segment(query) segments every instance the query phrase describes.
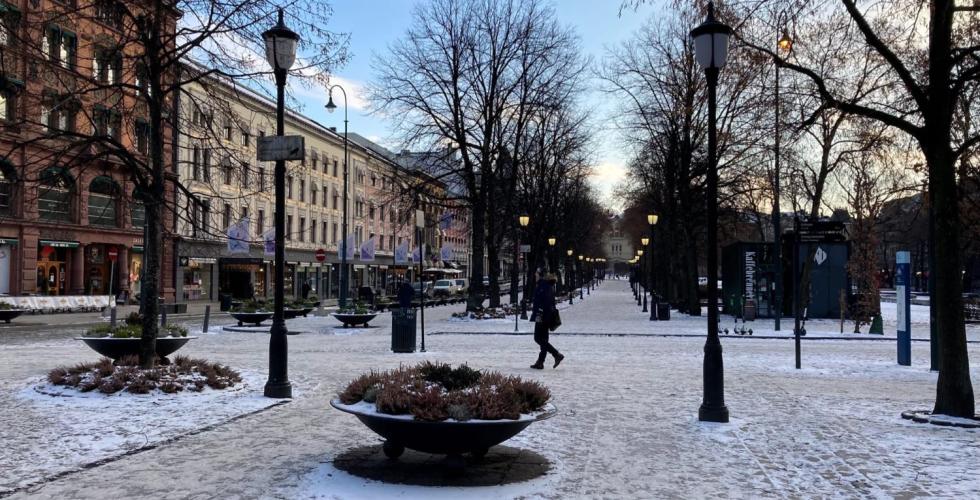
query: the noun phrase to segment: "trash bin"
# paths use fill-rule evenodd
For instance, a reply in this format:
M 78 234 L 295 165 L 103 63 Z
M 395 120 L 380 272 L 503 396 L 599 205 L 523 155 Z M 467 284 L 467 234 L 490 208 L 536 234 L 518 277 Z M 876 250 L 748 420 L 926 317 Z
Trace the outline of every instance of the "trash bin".
M 411 353 L 415 351 L 416 341 L 416 309 L 412 308 L 394 308 L 392 311 L 392 333 L 391 348 L 393 352 L 400 353 Z
M 743 321 L 754 321 L 757 316 L 757 309 L 756 304 L 754 300 L 746 300 L 743 306 Z
M 667 302 L 657 302 L 657 314 L 658 320 L 665 321 L 670 319 L 670 304 Z
M 229 311 L 232 306 L 232 296 L 229 294 L 219 294 L 220 311 Z

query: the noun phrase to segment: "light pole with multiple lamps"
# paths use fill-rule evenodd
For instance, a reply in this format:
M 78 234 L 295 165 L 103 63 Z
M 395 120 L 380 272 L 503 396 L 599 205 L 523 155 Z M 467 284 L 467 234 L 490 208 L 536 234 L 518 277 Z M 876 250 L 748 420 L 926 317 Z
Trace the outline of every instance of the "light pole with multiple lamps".
M 553 253 L 557 240 L 555 237 L 550 237 L 547 239 L 548 245 L 548 252 L 546 258 L 549 271 L 555 271 L 558 265 L 553 265 L 555 260 Z
M 524 252 L 522 247 L 521 251 L 523 268 L 522 273 L 523 281 L 521 301 L 521 306 L 520 319 L 528 319 L 527 314 L 527 273 L 526 252 Z M 530 222 L 530 217 L 527 215 L 522 215 L 517 218 L 522 231 L 522 236 L 526 233 L 526 229 Z
M 349 201 L 348 197 L 349 185 L 349 164 L 348 141 L 348 100 L 345 89 L 338 84 L 334 84 L 329 89 L 329 98 L 326 107 L 327 111 L 332 113 L 337 107 L 332 98 L 332 93 L 334 88 L 339 89 L 343 95 L 344 99 L 344 150 L 343 183 L 342 234 L 342 238 L 340 289 L 339 305 L 341 309 L 346 308 L 349 280 L 347 258 L 348 251 L 347 247 L 348 237 L 348 211 Z
M 583 272 L 584 268 L 584 256 L 580 254 L 578 255 L 579 267 L 578 272 L 579 272 L 580 294 L 580 300 L 584 300 L 584 293 L 583 289 L 585 286 L 584 276 Z
M 690 34 L 694 42 L 695 58 L 700 66 L 705 70 L 708 86 L 708 158 L 707 181 L 707 235 L 706 248 L 707 252 L 708 304 L 708 333 L 704 349 L 703 384 L 703 400 L 699 410 L 699 421 L 729 422 L 729 412 L 724 400 L 724 383 L 722 349 L 718 335 L 717 244 L 717 224 L 718 182 L 717 169 L 716 92 L 719 73 L 726 63 L 729 37 L 733 34 L 731 28 L 715 19 L 713 2 L 708 2 L 706 21 L 692 30 Z
M 280 159 L 275 162 L 275 208 L 274 223 L 275 227 L 274 280 L 274 306 L 273 321 L 270 332 L 269 371 L 268 379 L 264 387 L 264 396 L 272 398 L 291 398 L 291 384 L 288 378 L 287 363 L 288 354 L 287 345 L 287 330 L 284 317 L 285 219 L 285 160 Z M 295 60 L 297 46 L 300 36 L 285 26 L 283 16 L 283 10 L 279 8 L 277 25 L 262 34 L 267 60 L 274 70 L 277 92 L 276 124 L 278 137 L 284 137 L 284 89 L 288 72 Z
M 647 285 L 645 282 L 645 267 L 642 257 L 646 251 L 642 248 L 636 250 L 636 252 L 639 259 L 638 262 L 638 277 L 637 282 L 640 289 L 640 293 L 642 296 L 642 305 L 643 307 L 642 312 L 648 312 L 647 305 Z M 641 238 L 641 245 L 644 247 L 649 244 L 649 239 L 644 237 L 645 238 Z M 641 301 L 638 297 L 637 306 L 641 305 Z
M 781 192 L 780 181 L 780 154 L 781 132 L 780 99 L 780 65 L 778 61 L 775 65 L 775 121 L 774 154 L 774 181 L 773 210 L 774 250 L 773 259 L 775 268 L 774 273 L 774 330 L 779 332 L 781 328 L 783 286 L 782 281 L 782 266 L 781 217 L 780 196 Z M 777 41 L 777 48 L 788 55 L 792 48 L 792 40 L 784 27 L 781 37 Z M 776 21 L 781 24 L 782 16 Z M 778 54 L 774 57 L 779 58 Z

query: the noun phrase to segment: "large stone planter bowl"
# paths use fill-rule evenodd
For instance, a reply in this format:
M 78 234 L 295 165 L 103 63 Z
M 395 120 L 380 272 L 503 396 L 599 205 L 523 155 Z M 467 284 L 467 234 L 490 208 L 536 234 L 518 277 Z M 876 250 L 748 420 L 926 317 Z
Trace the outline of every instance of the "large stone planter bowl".
M 397 458 L 407 448 L 421 452 L 454 456 L 470 453 L 480 458 L 492 447 L 505 441 L 516 435 L 533 423 L 553 417 L 558 411 L 552 404 L 546 405 L 545 410 L 532 417 L 523 417 L 518 420 L 482 420 L 429 422 L 416 420 L 410 415 L 389 415 L 366 411 L 357 405 L 345 405 L 335 399 L 330 402 L 334 408 L 354 415 L 365 425 L 386 439 L 384 446 L 384 453 L 392 458 Z
M 0 310 L 0 319 L 6 323 L 10 323 L 12 319 L 17 317 L 26 312 L 26 310 L 20 309 L 8 309 L 4 310 Z
M 367 327 L 369 322 L 377 316 L 377 313 L 358 314 L 338 313 L 332 313 L 333 317 L 342 322 L 345 328 L 347 327 L 361 325 Z
M 283 313 L 284 319 L 293 319 L 302 315 L 306 315 L 304 313 L 305 309 L 298 309 L 284 308 Z
M 116 338 L 76 337 L 76 340 L 81 340 L 89 347 L 104 356 L 115 360 L 130 355 L 139 355 L 141 338 Z M 156 339 L 156 352 L 158 356 L 165 357 L 175 352 L 185 345 L 189 340 L 196 339 L 196 335 L 186 337 L 161 337 Z
M 243 326 L 243 323 L 254 324 L 252 325 L 259 326 L 264 321 L 273 317 L 273 312 L 230 312 L 229 314 L 238 321 L 238 326 Z

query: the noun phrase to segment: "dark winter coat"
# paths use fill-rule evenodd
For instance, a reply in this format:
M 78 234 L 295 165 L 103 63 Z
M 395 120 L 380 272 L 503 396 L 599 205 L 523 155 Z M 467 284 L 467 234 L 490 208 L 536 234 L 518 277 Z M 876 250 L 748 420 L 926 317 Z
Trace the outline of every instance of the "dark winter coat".
M 537 317 L 541 317 L 543 322 L 547 323 L 556 307 L 554 287 L 549 281 L 542 279 L 538 281 L 533 297 L 531 321 L 535 321 Z
M 407 308 L 411 307 L 412 300 L 414 296 L 414 290 L 412 285 L 406 281 L 402 283 L 398 290 L 397 295 L 398 300 L 400 307 L 407 309 Z

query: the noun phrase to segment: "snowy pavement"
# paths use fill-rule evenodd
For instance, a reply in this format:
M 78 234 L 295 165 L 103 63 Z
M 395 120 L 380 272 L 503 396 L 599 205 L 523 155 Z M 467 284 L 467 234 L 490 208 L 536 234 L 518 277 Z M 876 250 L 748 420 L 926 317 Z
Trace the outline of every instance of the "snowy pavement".
M 0 454 L 0 497 L 25 498 L 642 498 L 723 496 L 732 498 L 974 496 L 980 491 L 980 431 L 915 424 L 899 417 L 903 410 L 931 408 L 937 374 L 928 372 L 928 343 L 913 343 L 913 367 L 896 366 L 894 340 L 810 341 L 803 343 L 803 370 L 793 369 L 793 343 L 778 339 L 723 338 L 727 403 L 733 419 L 730 424 L 707 424 L 696 421 L 701 395 L 703 319 L 675 317 L 671 322 L 653 323 L 635 306 L 625 282 L 609 282 L 562 312 L 564 326 L 552 342 L 568 357 L 558 370 L 529 370 L 537 349 L 529 337 L 488 333 L 513 333 L 513 319 L 487 322 L 449 320 L 457 305 L 426 310 L 427 353 L 391 354 L 389 315 L 380 315 L 369 329 L 336 329 L 332 317 L 291 319 L 290 328 L 309 332 L 289 338 L 289 366 L 296 396 L 291 402 L 259 411 L 230 401 L 211 400 L 204 404 L 183 404 L 176 413 L 157 402 L 132 406 L 107 404 L 101 412 L 66 398 L 56 404 L 26 392 L 53 366 L 97 358 L 71 337 L 76 331 L 49 332 L 35 340 L 21 336 L 9 343 L 0 333 L 0 406 L 4 407 Z M 350 378 L 370 369 L 388 368 L 425 359 L 459 363 L 537 379 L 552 389 L 559 416 L 531 426 L 499 451 L 542 458 L 525 462 L 513 457 L 497 486 L 446 480 L 446 487 L 384 483 L 350 474 L 345 464 L 370 455 L 379 438 L 351 416 L 329 408 L 329 400 Z M 259 333 L 233 333 L 216 329 L 189 344 L 181 353 L 219 361 L 263 379 L 268 361 L 268 335 Z M 133 453 L 118 435 L 158 425 L 158 445 Z M 969 345 L 975 387 L 980 387 L 980 344 Z M 77 464 L 100 462 L 90 467 L 52 464 L 57 453 L 70 454 Z M 689 336 L 665 337 L 637 334 L 679 332 Z M 39 417 L 55 423 L 45 437 Z M 69 449 L 58 448 L 60 435 L 73 440 Z M 36 482 L 34 486 L 11 493 L 10 486 Z M 90 420 L 105 422 L 101 437 Z M 810 336 L 822 328 L 809 322 Z M 443 333 L 460 331 L 479 332 L 486 335 Z M 232 324 L 217 317 L 211 324 Z M 886 316 L 886 335 L 893 335 Z

